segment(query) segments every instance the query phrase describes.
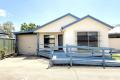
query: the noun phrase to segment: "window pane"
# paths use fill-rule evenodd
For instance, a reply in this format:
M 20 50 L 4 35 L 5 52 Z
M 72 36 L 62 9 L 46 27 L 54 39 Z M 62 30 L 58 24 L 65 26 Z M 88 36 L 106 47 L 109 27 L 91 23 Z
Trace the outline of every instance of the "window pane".
M 88 46 L 88 37 L 87 32 L 78 32 L 77 35 L 77 40 L 78 46 Z
M 89 39 L 89 46 L 92 47 L 98 47 L 98 33 L 96 32 L 90 32 L 88 33 Z
M 51 47 L 55 46 L 55 36 L 53 35 L 44 35 L 44 47 L 46 48 L 47 47 Z

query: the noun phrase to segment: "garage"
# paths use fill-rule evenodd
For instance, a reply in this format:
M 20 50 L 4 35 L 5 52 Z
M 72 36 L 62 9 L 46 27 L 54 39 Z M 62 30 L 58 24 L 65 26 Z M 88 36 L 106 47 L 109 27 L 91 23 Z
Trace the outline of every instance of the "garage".
M 17 34 L 16 37 L 17 41 L 16 39 L 17 46 L 17 50 L 18 52 L 17 51 L 18 54 L 31 55 L 37 55 L 37 35 L 33 33 L 28 33 L 30 34 L 23 33 L 25 34 L 21 33 L 23 34 Z

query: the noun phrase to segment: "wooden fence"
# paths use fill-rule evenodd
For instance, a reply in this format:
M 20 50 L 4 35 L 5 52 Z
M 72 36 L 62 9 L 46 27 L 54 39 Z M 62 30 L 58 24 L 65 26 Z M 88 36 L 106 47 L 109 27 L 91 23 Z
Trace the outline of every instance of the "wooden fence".
M 5 50 L 5 55 L 9 55 L 15 53 L 15 39 L 4 38 L 0 38 L 0 50 Z

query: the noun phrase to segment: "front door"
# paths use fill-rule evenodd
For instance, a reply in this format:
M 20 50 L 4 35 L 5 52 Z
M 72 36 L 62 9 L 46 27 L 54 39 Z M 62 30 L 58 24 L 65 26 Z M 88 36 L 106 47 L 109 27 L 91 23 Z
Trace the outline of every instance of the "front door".
M 63 35 L 61 34 L 59 35 L 58 36 L 58 46 L 63 46 Z M 59 50 L 63 50 L 63 48 L 59 48 Z

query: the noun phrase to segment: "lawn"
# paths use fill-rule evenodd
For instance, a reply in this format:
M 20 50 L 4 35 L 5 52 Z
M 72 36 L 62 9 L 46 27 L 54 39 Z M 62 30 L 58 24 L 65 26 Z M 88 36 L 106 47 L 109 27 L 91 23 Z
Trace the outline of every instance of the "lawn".
M 120 60 L 120 54 L 114 54 L 113 53 L 112 58 L 116 60 Z

